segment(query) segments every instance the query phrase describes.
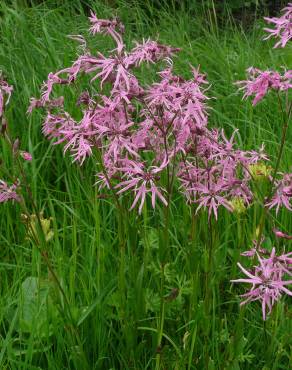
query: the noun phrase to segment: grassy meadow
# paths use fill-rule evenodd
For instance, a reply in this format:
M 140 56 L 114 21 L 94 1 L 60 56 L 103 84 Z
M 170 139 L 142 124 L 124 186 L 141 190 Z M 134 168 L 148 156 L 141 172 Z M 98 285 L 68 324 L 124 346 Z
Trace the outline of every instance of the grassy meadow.
M 208 211 L 195 214 L 185 203 L 183 195 L 178 192 L 173 195 L 168 224 L 169 233 L 166 237 L 163 208 L 158 206 L 154 213 L 149 203 L 140 216 L 136 212 L 128 212 L 128 226 L 123 249 L 119 244 L 119 229 L 116 206 L 110 198 L 102 195 L 94 184 L 96 180 L 95 162 L 92 158 L 81 167 L 72 163 L 70 156 L 44 138 L 41 131 L 42 115 L 37 111 L 29 117 L 26 113 L 30 97 L 39 97 L 40 87 L 48 74 L 70 65 L 76 56 L 77 43 L 66 35 L 83 34 L 92 48 L 104 48 L 109 38 L 89 37 L 87 9 L 78 1 L 66 0 L 23 8 L 15 2 L 0 1 L 0 68 L 14 89 L 6 115 L 12 136 L 20 138 L 20 147 L 33 155 L 33 161 L 24 165 L 36 207 L 50 222 L 51 237 L 42 251 L 32 243 L 18 203 L 0 203 L 0 369 L 101 370 L 138 369 L 275 370 L 292 368 L 292 314 L 288 296 L 277 303 L 268 319 L 263 322 L 260 302 L 253 302 L 240 308 L 240 296 L 246 286 L 229 282 L 242 276 L 236 262 L 246 263 L 240 253 L 251 248 L 261 216 L 261 207 L 256 205 L 238 216 L 220 208 L 218 222 L 208 223 Z M 271 93 L 254 108 L 250 100 L 244 101 L 233 82 L 245 79 L 245 70 L 251 66 L 266 69 L 292 65 L 291 48 L 272 50 L 273 41 L 262 41 L 264 22 L 260 20 L 244 27 L 230 16 L 219 28 L 215 15 L 205 8 L 199 13 L 187 6 L 174 10 L 169 0 L 157 10 L 146 0 L 142 8 L 134 1 L 97 1 L 88 2 L 100 19 L 118 15 L 126 26 L 126 41 L 130 46 L 132 41 L 150 37 L 183 50 L 175 58 L 175 72 L 190 78 L 189 65 L 200 66 L 211 85 L 207 93 L 210 98 L 209 125 L 224 128 L 229 137 L 235 128 L 239 129 L 237 139 L 242 149 L 258 149 L 263 142 L 271 161 L 271 166 L 275 165 L 282 129 L 277 99 Z M 289 250 L 289 241 L 276 240 L 272 230 L 274 221 L 267 220 L 264 231 L 267 249 L 273 245 L 282 250 Z M 14 166 L 8 145 L 0 137 L 0 179 L 4 177 L 3 164 L 13 172 Z M 290 127 L 280 168 L 283 172 L 291 171 L 292 145 L 292 132 Z M 276 221 L 277 227 L 292 232 L 292 217 L 287 210 L 281 210 Z M 138 72 L 145 85 L 156 77 L 152 68 L 145 66 Z M 66 89 L 67 111 L 75 111 L 74 89 Z M 30 214 L 34 213 L 31 197 L 27 196 L 26 203 Z M 124 207 L 130 208 L 131 200 L 124 196 Z

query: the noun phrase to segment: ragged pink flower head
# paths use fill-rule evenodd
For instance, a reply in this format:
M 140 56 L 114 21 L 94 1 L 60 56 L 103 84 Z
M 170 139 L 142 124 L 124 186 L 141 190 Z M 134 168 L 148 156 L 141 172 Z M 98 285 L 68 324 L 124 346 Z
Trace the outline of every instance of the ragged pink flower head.
M 14 184 L 13 183 L 10 187 L 5 181 L 1 180 L 0 181 L 0 203 L 2 203 L 6 202 L 10 200 L 14 200 L 19 202 L 22 199 L 16 191 L 19 185 L 18 183 Z
M 292 280 L 285 280 L 284 278 L 287 271 L 289 272 L 286 267 L 289 262 L 289 255 L 285 255 L 277 257 L 275 254 L 275 249 L 273 249 L 270 257 L 265 259 L 260 257 L 257 253 L 259 265 L 254 267 L 253 271 L 249 271 L 243 267 L 239 262 L 238 265 L 241 271 L 248 277 L 234 280 L 230 282 L 241 283 L 247 283 L 252 284 L 250 291 L 240 296 L 246 299 L 240 304 L 243 305 L 249 302 L 258 300 L 261 301 L 263 320 L 266 320 L 266 315 L 267 309 L 271 312 L 272 308 L 276 301 L 278 301 L 284 293 L 288 295 L 292 296 L 292 292 L 286 288 L 286 285 L 292 284 Z
M 4 106 L 9 103 L 10 98 L 13 90 L 13 87 L 8 84 L 5 80 L 3 80 L 1 76 L 2 72 L 0 70 L 0 119 L 3 115 L 4 111 Z M 6 98 L 6 102 L 5 100 Z
M 123 41 L 121 35 L 124 31 L 124 26 L 121 22 L 117 17 L 113 18 L 112 20 L 98 19 L 95 14 L 91 11 L 91 16 L 89 17 L 89 21 L 90 21 L 92 25 L 90 29 L 91 33 L 94 34 L 99 33 L 108 34 L 114 39 L 117 44 L 117 50 L 119 54 L 123 49 L 124 45 L 123 46 Z
M 270 90 L 286 91 L 292 87 L 291 71 L 287 71 L 282 75 L 278 72 L 266 70 L 265 72 L 253 67 L 247 68 L 248 76 L 248 80 L 236 82 L 237 85 L 241 86 L 240 89 L 245 91 L 243 98 L 247 98 L 249 96 L 255 96 L 253 101 L 253 105 L 256 105 L 268 92 Z
M 119 183 L 115 188 L 121 188 L 118 192 L 119 195 L 129 189 L 130 189 L 134 192 L 135 196 L 134 200 L 130 209 L 133 209 L 137 204 L 140 200 L 139 211 L 140 215 L 141 214 L 146 197 L 149 192 L 151 196 L 152 207 L 155 208 L 156 198 L 160 199 L 164 205 L 167 205 L 167 201 L 163 195 L 164 189 L 159 187 L 157 183 L 159 180 L 159 174 L 167 165 L 167 161 L 166 159 L 158 166 L 150 166 L 147 170 L 142 163 L 138 163 L 133 161 L 128 161 L 128 166 L 124 168 L 120 168 L 120 171 L 124 172 L 126 180 Z
M 226 188 L 226 184 L 222 181 L 219 180 L 217 183 L 209 182 L 209 184 L 207 185 L 198 184 L 192 189 L 197 191 L 200 197 L 196 201 L 198 204 L 197 213 L 201 207 L 208 208 L 209 219 L 213 211 L 216 221 L 218 217 L 218 212 L 217 212 L 219 205 L 224 207 L 231 212 L 233 211 L 233 208 L 226 198 L 225 194 Z
M 269 161 L 269 159 L 265 151 L 265 145 L 263 142 L 258 151 L 254 151 L 254 150 L 247 152 L 249 158 L 248 159 L 248 164 L 255 164 L 262 161 Z
M 271 254 L 269 258 L 269 259 L 274 265 L 278 267 L 285 273 L 289 276 L 292 276 L 292 252 L 290 252 L 277 256 L 276 253 L 275 247 L 273 247 L 272 250 Z
M 254 239 L 252 242 L 254 247 L 249 250 L 242 252 L 241 255 L 242 256 L 250 258 L 253 258 L 257 253 L 261 255 L 266 255 L 270 253 L 266 249 L 262 247 L 263 242 L 265 241 L 265 237 L 263 235 L 260 240 L 258 240 Z
M 108 33 L 110 29 L 111 30 L 115 30 L 118 29 L 122 34 L 124 31 L 124 26 L 118 18 L 116 17 L 110 20 L 106 19 L 98 19 L 95 13 L 91 11 L 91 15 L 89 18 L 89 20 L 92 25 L 89 30 L 94 34 L 99 33 Z
M 128 56 L 126 61 L 128 66 L 134 65 L 139 66 L 143 62 L 150 63 L 154 63 L 165 58 L 170 57 L 175 53 L 179 52 L 181 50 L 178 48 L 174 48 L 170 46 L 160 44 L 157 42 L 149 39 L 145 41 L 144 39 L 142 43 L 136 42 L 136 46 L 132 49 Z
M 280 207 L 285 207 L 287 210 L 292 211 L 292 207 L 291 203 L 292 197 L 292 173 L 288 174 L 284 174 L 282 178 L 283 179 L 277 180 L 275 181 L 276 187 L 275 193 L 273 195 L 270 201 L 267 202 L 266 205 L 269 209 L 276 207 L 276 214 L 278 214 Z
M 271 23 L 275 25 L 275 29 L 265 28 L 264 30 L 268 32 L 269 34 L 268 36 L 264 38 L 265 40 L 270 38 L 273 37 L 280 39 L 275 45 L 274 48 L 281 47 L 285 47 L 288 42 L 292 39 L 292 3 L 288 3 L 287 7 L 286 7 L 281 11 L 285 13 L 280 17 L 279 18 L 275 17 L 271 18 L 265 17 L 264 19 L 269 23 Z

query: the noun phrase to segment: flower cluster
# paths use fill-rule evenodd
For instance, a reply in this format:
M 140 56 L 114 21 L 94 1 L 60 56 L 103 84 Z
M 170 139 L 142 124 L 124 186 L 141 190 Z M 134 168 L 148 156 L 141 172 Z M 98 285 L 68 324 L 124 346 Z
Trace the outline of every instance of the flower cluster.
M 286 114 L 287 125 L 291 117 L 292 109 L 292 103 L 288 104 L 288 93 L 292 86 L 292 70 L 287 70 L 282 74 L 276 71 L 269 70 L 263 71 L 253 67 L 247 68 L 248 76 L 248 80 L 235 82 L 240 86 L 240 90 L 244 90 L 243 99 L 254 95 L 253 105 L 255 105 L 264 98 L 269 91 L 285 92 L 287 109 Z M 274 194 L 267 200 L 266 205 L 269 209 L 276 207 L 276 214 L 278 214 L 280 207 L 284 206 L 287 210 L 292 211 L 291 205 L 292 195 L 292 174 L 286 174 L 278 173 L 278 167 L 274 176 L 274 178 L 270 175 L 271 183 L 276 185 L 274 190 Z M 281 37 L 281 42 L 275 45 L 282 43 L 283 48 L 292 36 L 292 3 L 289 3 L 287 7 L 283 9 L 285 13 L 281 18 L 264 18 L 269 22 L 275 23 L 279 27 L 268 36 L 274 35 Z M 265 30 L 270 32 L 273 30 L 265 29 Z
M 292 280 L 285 280 L 286 276 L 292 276 L 292 252 L 278 256 L 276 254 L 275 248 L 273 248 L 271 253 L 268 258 L 261 257 L 257 251 L 256 254 L 260 265 L 254 267 L 251 271 L 247 270 L 238 262 L 238 266 L 247 277 L 230 281 L 237 283 L 247 283 L 252 284 L 250 291 L 240 296 L 246 299 L 240 304 L 243 305 L 249 302 L 258 300 L 261 301 L 263 319 L 266 320 L 267 307 L 270 313 L 274 304 L 274 303 L 280 299 L 283 294 L 287 294 L 292 296 L 292 292 L 286 288 L 286 285 L 292 284 Z M 247 256 L 253 256 L 253 253 Z M 263 249 L 261 252 L 265 252 Z
M 283 9 L 284 14 L 281 17 L 277 18 L 276 17 L 270 18 L 265 18 L 266 21 L 275 25 L 275 29 L 265 28 L 265 30 L 269 33 L 270 33 L 265 39 L 272 37 L 280 38 L 280 40 L 276 43 L 274 47 L 276 48 L 280 46 L 284 48 L 290 39 L 291 41 L 292 35 L 292 3 L 288 3 L 287 5 L 288 6 Z
M 270 70 L 262 71 L 253 67 L 247 68 L 248 76 L 248 80 L 242 81 L 237 82 L 238 85 L 242 85 L 240 89 L 246 90 L 245 91 L 243 98 L 246 98 L 250 96 L 255 95 L 253 102 L 253 105 L 255 105 L 261 100 L 262 100 L 269 90 L 286 91 L 292 87 L 292 70 L 288 70 L 282 75 L 275 71 L 268 71 Z
M 248 80 L 237 82 L 245 92 L 243 98 L 254 95 L 253 105 L 256 105 L 267 94 L 269 90 L 287 91 L 292 88 L 292 70 L 288 70 L 281 74 L 278 72 L 269 70 L 263 71 L 253 67 L 247 68 L 248 76 Z M 292 3 L 290 3 L 282 10 L 285 12 L 280 18 L 264 18 L 268 23 L 272 23 L 276 25 L 275 29 L 264 28 L 264 30 L 268 32 L 268 36 L 264 38 L 265 40 L 273 36 L 280 38 L 280 41 L 276 43 L 275 47 L 282 46 L 280 47 L 285 47 L 288 42 L 292 37 Z
M 86 41 L 81 35 L 69 36 L 80 43 L 81 52 L 71 66 L 50 74 L 42 86 L 39 98 L 32 98 L 28 110 L 30 114 L 38 107 L 44 111 L 43 134 L 56 145 L 62 143 L 64 152 L 70 152 L 73 161 L 81 165 L 91 156 L 97 163 L 97 184 L 100 190 L 112 192 L 117 200 L 129 193 L 132 197 L 130 210 L 137 208 L 140 215 L 148 196 L 154 209 L 158 201 L 161 206 L 169 207 L 175 186 L 186 199 L 187 204 L 192 204 L 196 213 L 206 208 L 210 217 L 218 218 L 218 209 L 222 207 L 231 212 L 243 213 L 253 202 L 255 181 L 269 180 L 272 190 L 266 201 L 265 208 L 276 208 L 276 215 L 282 206 L 291 211 L 292 187 L 292 174 L 282 174 L 265 164 L 269 160 L 262 145 L 259 150 L 244 151 L 238 147 L 236 139 L 239 134 L 237 129 L 228 137 L 224 130 L 208 127 L 209 110 L 208 105 L 210 87 L 205 75 L 199 68 L 190 67 L 190 79 L 175 74 L 173 58 L 181 50 L 149 39 L 134 44 L 133 49 L 127 50 L 123 38 L 125 27 L 119 19 L 99 19 L 91 12 L 90 21 L 90 32 L 94 35 L 98 33 L 110 37 L 116 46 L 110 51 L 93 53 L 88 49 Z M 292 294 L 285 286 L 292 282 L 284 278 L 291 275 L 291 253 L 276 256 L 275 248 L 267 258 L 267 251 L 256 241 L 252 249 L 242 254 L 247 257 L 258 257 L 259 264 L 250 271 L 239 265 L 248 278 L 233 280 L 233 282 L 252 283 L 252 289 L 242 296 L 246 299 L 242 304 L 261 299 L 264 320 L 267 308 L 271 311 L 273 305 L 283 293 Z M 264 71 L 252 67 L 248 70 L 249 80 L 237 82 L 245 92 L 244 97 L 254 96 L 253 105 L 257 104 L 270 90 L 287 93 L 292 86 L 292 71 L 288 70 L 281 74 L 270 70 Z M 74 112 L 78 112 L 75 116 L 65 109 L 64 96 L 55 94 L 64 86 L 72 85 L 85 75 L 90 75 L 90 85 L 76 97 Z M 277 25 L 277 31 L 268 30 L 272 35 L 281 37 L 280 45 L 285 46 L 291 36 L 291 3 L 282 18 L 267 20 Z M 160 64 L 156 80 L 148 85 L 142 85 L 135 72 L 143 64 L 149 65 Z M 19 185 L 15 180 L 12 186 L 0 180 L 0 203 L 12 199 L 19 201 L 20 197 L 16 190 Z M 12 89 L 5 81 L 0 80 L 0 119 L 4 112 L 4 107 L 10 97 Z M 18 150 L 18 143 L 12 146 L 12 152 L 28 161 L 32 159 L 29 153 Z M 290 236 L 276 229 L 275 235 L 289 240 Z
M 262 151 L 245 152 L 236 148 L 236 130 L 228 140 L 223 130 L 208 129 L 208 99 L 207 93 L 209 86 L 206 77 L 198 68 L 191 67 L 191 76 L 189 80 L 175 74 L 173 66 L 173 56 L 180 50 L 149 39 L 135 45 L 131 50 L 126 51 L 122 35 L 125 29 L 119 19 L 105 20 L 99 19 L 92 13 L 90 18 L 92 34 L 100 33 L 111 36 L 117 47 L 106 54 L 98 52 L 96 56 L 87 49 L 85 40 L 79 35 L 73 38 L 83 43 L 83 52 L 71 66 L 48 75 L 48 79 L 43 85 L 40 99 L 32 98 L 28 112 L 41 107 L 47 112 L 43 125 L 43 133 L 50 139 L 54 139 L 56 144 L 64 143 L 64 152 L 70 151 L 74 161 L 82 165 L 87 157 L 98 154 L 100 172 L 96 176 L 100 189 L 109 188 L 119 196 L 131 191 L 133 195 L 132 209 L 138 204 L 140 214 L 148 194 L 151 200 L 154 209 L 157 200 L 167 207 L 173 187 L 177 186 L 186 197 L 188 203 L 197 204 L 197 213 L 202 207 L 208 209 L 209 217 L 213 214 L 217 220 L 219 205 L 233 212 L 232 200 L 236 199 L 246 207 L 252 202 L 252 194 L 250 187 L 251 176 L 248 167 L 253 164 L 259 163 L 268 159 Z M 71 85 L 82 74 L 92 74 L 90 92 L 86 90 L 76 99 L 76 104 L 80 109 L 82 118 L 78 121 L 65 110 L 63 97 L 54 95 L 53 85 Z M 162 63 L 163 68 L 157 74 L 158 80 L 147 86 L 142 86 L 134 71 L 143 63 L 149 64 Z

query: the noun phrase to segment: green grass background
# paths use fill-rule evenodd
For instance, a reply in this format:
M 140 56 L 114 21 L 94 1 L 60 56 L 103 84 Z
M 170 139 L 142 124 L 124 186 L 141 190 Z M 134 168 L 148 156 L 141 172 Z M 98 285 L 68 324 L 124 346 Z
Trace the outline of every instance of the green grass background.
M 117 237 L 117 211 L 112 200 L 98 198 L 98 189 L 94 186 L 96 170 L 93 159 L 80 169 L 68 156 L 63 157 L 62 148 L 51 144 L 41 134 L 42 114 L 25 115 L 30 96 L 39 96 L 40 86 L 49 73 L 70 65 L 76 56 L 76 43 L 68 38 L 68 33 L 88 36 L 88 21 L 85 7 L 78 1 L 45 2 L 29 8 L 14 2 L 0 2 L 0 67 L 15 89 L 7 113 L 10 130 L 20 140 L 22 149 L 28 149 L 34 157 L 33 162 L 25 165 L 35 201 L 46 217 L 52 217 L 53 240 L 48 243 L 48 256 L 70 304 L 71 321 L 66 313 L 66 303 L 39 253 L 26 237 L 26 227 L 20 220 L 19 205 L 0 204 L 0 369 L 153 369 L 158 367 L 156 357 L 159 352 L 161 369 L 239 369 L 286 370 L 292 367 L 291 311 L 287 297 L 277 304 L 267 322 L 263 323 L 260 304 L 255 302 L 240 310 L 238 295 L 244 292 L 243 286 L 231 286 L 230 279 L 240 276 L 236 263 L 241 259 L 240 252 L 249 249 L 260 219 L 260 207 L 255 207 L 239 217 L 220 209 L 218 223 L 213 223 L 211 259 L 210 264 L 210 233 L 206 214 L 192 215 L 179 192 L 174 195 L 170 218 L 170 237 L 168 250 L 164 251 L 163 211 L 159 208 L 154 214 L 149 207 L 139 218 L 135 212 L 128 214 L 129 224 L 125 254 L 121 254 Z M 126 26 L 126 43 L 148 37 L 157 38 L 162 42 L 183 49 L 175 59 L 175 71 L 190 78 L 189 65 L 200 66 L 211 84 L 208 94 L 215 98 L 210 101 L 210 126 L 221 127 L 230 135 L 235 128 L 239 129 L 238 141 L 244 149 L 258 148 L 263 141 L 274 165 L 280 140 L 282 123 L 275 96 L 270 95 L 253 109 L 250 101 L 244 101 L 233 82 L 245 79 L 245 69 L 252 65 L 264 69 L 292 65 L 291 47 L 281 50 L 272 50 L 273 42 L 263 42 L 263 24 L 260 20 L 245 30 L 229 16 L 225 24 L 218 29 L 215 14 L 205 9 L 196 12 L 191 1 L 175 11 L 171 1 L 165 1 L 158 11 L 146 0 L 141 8 L 136 1 L 87 2 L 100 18 L 118 15 Z M 157 349 L 157 331 L 163 297 L 170 295 L 178 288 L 176 299 L 165 299 L 162 345 Z M 281 167 L 283 171 L 291 170 L 292 146 L 290 128 Z M 275 240 L 271 230 L 271 224 L 267 223 L 265 229 L 267 247 L 274 245 L 281 251 L 290 245 Z M 278 218 L 279 225 L 286 231 L 292 230 L 292 219 L 288 212 L 281 211 Z M 107 38 L 88 38 L 92 48 L 113 47 Z M 9 150 L 1 138 L 1 160 L 13 171 Z M 144 68 L 139 75 L 146 84 L 154 77 L 150 69 Z M 73 91 L 66 94 L 68 111 L 74 110 Z M 205 291 L 206 283 L 210 289 L 206 298 Z

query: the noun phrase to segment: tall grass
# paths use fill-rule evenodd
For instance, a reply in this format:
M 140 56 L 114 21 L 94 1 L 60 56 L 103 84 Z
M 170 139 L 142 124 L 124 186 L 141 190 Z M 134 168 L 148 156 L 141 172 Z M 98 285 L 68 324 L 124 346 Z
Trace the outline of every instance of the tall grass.
M 277 305 L 268 321 L 263 325 L 260 307 L 256 302 L 240 310 L 237 296 L 242 288 L 232 286 L 229 281 L 238 275 L 236 264 L 242 251 L 249 249 L 260 220 L 260 213 L 249 211 L 238 217 L 221 210 L 218 222 L 210 225 L 206 214 L 195 215 L 190 213 L 179 193 L 175 194 L 169 218 L 169 240 L 166 240 L 159 208 L 156 215 L 144 209 L 141 217 L 129 212 L 124 254 L 121 259 L 115 205 L 109 199 L 101 197 L 94 185 L 94 160 L 80 168 L 42 137 L 40 115 L 26 116 L 30 96 L 36 96 L 48 73 L 69 65 L 75 57 L 76 45 L 66 34 L 88 34 L 87 10 L 80 1 L 49 2 L 25 9 L 16 2 L 0 4 L 0 67 L 14 87 L 14 94 L 7 115 L 12 133 L 20 138 L 21 146 L 33 153 L 34 161 L 26 167 L 36 204 L 47 218 L 52 217 L 53 238 L 49 243 L 48 257 L 70 304 L 71 320 L 66 315 L 66 303 L 43 259 L 31 244 L 17 206 L 1 205 L 0 216 L 0 369 L 151 369 L 158 365 L 161 369 L 287 369 L 291 367 L 291 311 L 285 301 Z M 286 49 L 274 53 L 269 44 L 261 41 L 262 34 L 260 22 L 246 32 L 230 18 L 223 29 L 218 29 L 212 15 L 198 16 L 186 8 L 173 12 L 169 1 L 157 13 L 146 0 L 143 9 L 134 1 L 93 1 L 87 3 L 102 19 L 117 14 L 127 26 L 127 42 L 149 36 L 183 49 L 176 59 L 176 71 L 188 75 L 189 64 L 201 66 L 212 85 L 209 94 L 215 98 L 211 100 L 210 124 L 230 132 L 237 126 L 239 141 L 244 148 L 255 148 L 265 141 L 267 151 L 274 164 L 281 133 L 281 123 L 276 102 L 271 95 L 254 109 L 249 102 L 243 102 L 233 82 L 244 78 L 246 68 L 252 65 L 262 68 L 275 68 L 281 65 L 291 65 L 292 57 Z M 291 133 L 290 129 L 281 166 L 282 170 L 289 170 L 292 156 Z M 292 230 L 292 220 L 284 210 L 278 219 L 285 230 Z M 5 144 L 1 142 L 1 159 L 7 163 L 9 156 Z M 154 76 L 146 67 L 141 73 L 146 84 Z M 267 243 L 275 244 L 274 236 L 266 228 Z M 105 41 L 98 38 L 92 44 L 97 47 Z

